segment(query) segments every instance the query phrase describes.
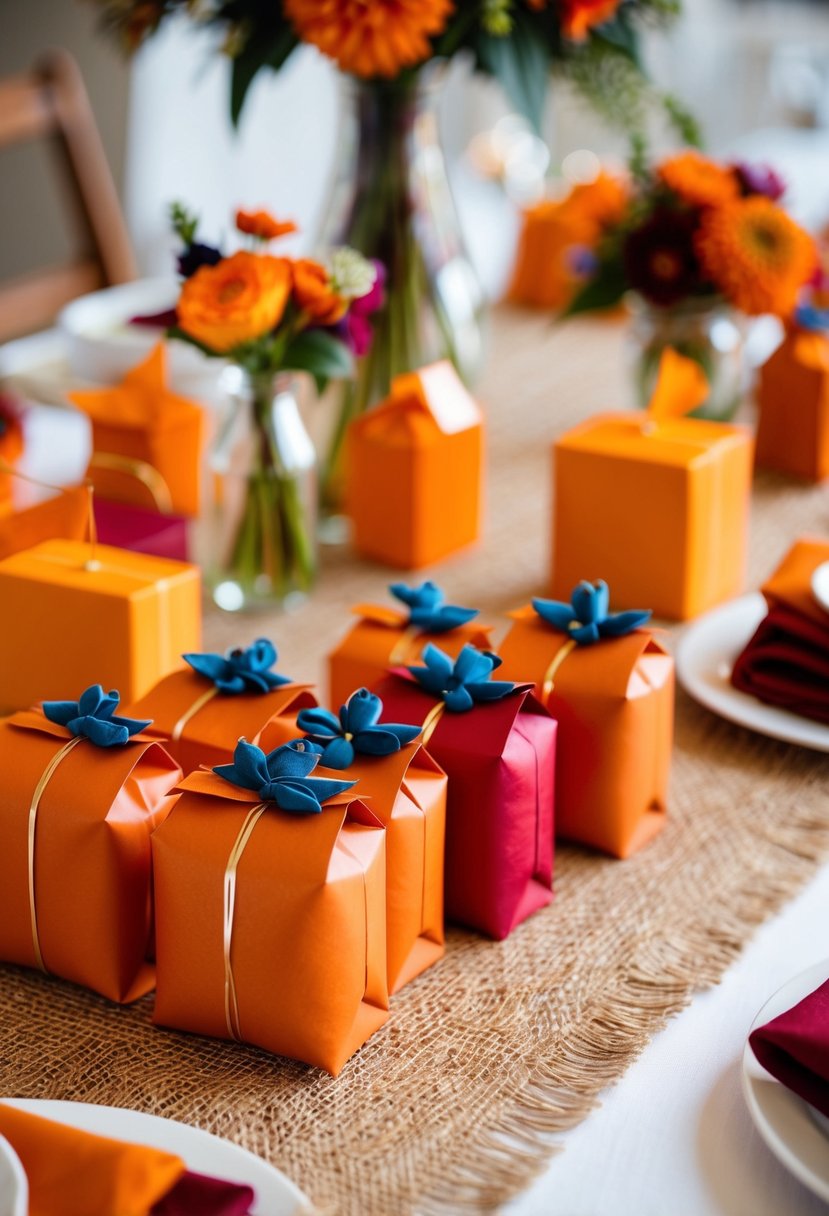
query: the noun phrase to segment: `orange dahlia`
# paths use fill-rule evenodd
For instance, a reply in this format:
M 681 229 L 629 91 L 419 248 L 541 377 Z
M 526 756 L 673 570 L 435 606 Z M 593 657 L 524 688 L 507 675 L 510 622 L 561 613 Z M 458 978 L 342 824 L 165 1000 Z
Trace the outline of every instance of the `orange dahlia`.
M 561 28 L 564 36 L 576 41 L 584 41 L 592 28 L 612 19 L 615 15 L 621 0 L 560 0 L 561 14 Z M 532 7 L 541 7 L 534 3 Z
M 235 214 L 235 223 L 237 230 L 245 234 L 251 235 L 263 241 L 269 241 L 297 232 L 297 225 L 292 221 L 279 221 L 266 210 L 251 212 L 240 209 Z
M 421 62 L 431 54 L 429 38 L 441 33 L 454 6 L 453 0 L 283 0 L 284 10 L 302 40 L 311 44 L 336 61 L 341 70 L 362 77 L 395 77 L 401 69 Z
M 667 187 L 689 204 L 700 207 L 722 205 L 736 198 L 739 192 L 738 183 L 734 173 L 730 168 L 724 167 L 695 151 L 687 151 L 664 160 L 658 167 L 658 176 Z
M 764 196 L 752 196 L 703 212 L 696 238 L 696 249 L 703 271 L 739 310 L 751 316 L 770 312 L 786 317 L 794 309 L 799 291 L 812 274 L 817 264 L 817 250 L 814 240 L 780 208 Z

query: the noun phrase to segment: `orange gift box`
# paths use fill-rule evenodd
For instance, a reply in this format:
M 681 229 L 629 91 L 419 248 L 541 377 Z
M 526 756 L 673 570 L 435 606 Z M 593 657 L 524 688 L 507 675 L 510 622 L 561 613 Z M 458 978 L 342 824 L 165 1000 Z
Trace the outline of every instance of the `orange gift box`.
M 91 418 L 93 454 L 86 474 L 102 497 L 153 508 L 167 514 L 198 515 L 200 508 L 201 456 L 205 419 L 200 405 L 173 393 L 167 388 L 165 344 L 159 343 L 145 361 L 129 371 L 120 385 L 100 389 L 68 393 L 68 399 Z
M 13 709 L 30 707 L 51 690 L 64 694 L 98 679 L 108 686 L 118 688 L 125 703 L 135 701 L 179 664 L 182 652 L 199 649 L 201 628 L 200 574 L 196 566 L 107 547 L 54 539 L 0 561 L 0 704 Z
M 310 685 L 298 684 L 287 680 L 268 691 L 226 692 L 212 680 L 191 667 L 171 673 L 128 710 L 130 716 L 153 719 L 146 733 L 161 740 L 187 774 L 200 766 L 211 767 L 231 761 L 236 742 L 241 736 L 255 744 L 267 731 L 268 750 L 297 737 L 296 715 L 303 708 L 316 706 L 317 702 Z M 232 654 L 226 659 L 216 656 L 191 656 L 195 659 L 206 658 L 232 665 Z M 276 662 L 276 651 L 267 643 L 271 650 Z
M 828 333 L 789 328 L 782 343 L 761 368 L 758 395 L 758 422 L 756 440 L 756 462 L 759 467 L 773 469 L 812 481 L 819 481 L 829 478 L 829 337 Z
M 477 614 L 477 610 L 455 608 L 442 604 L 442 592 L 431 582 L 409 589 L 402 584 L 393 584 L 390 590 L 408 606 L 409 611 L 377 605 L 360 604 L 351 609 L 360 619 L 328 656 L 329 703 L 336 706 L 343 705 L 355 688 L 370 687 L 385 675 L 388 669 L 418 661 L 425 645 L 431 641 L 455 659 L 467 643 L 481 649 L 490 649 L 492 626 L 469 623 Z M 430 594 L 440 598 L 432 605 L 427 605 L 422 613 L 417 605 Z
M 579 645 L 542 619 L 529 605 L 510 614 L 515 621 L 499 649 L 503 664 L 498 675 L 520 682 L 533 682 L 535 694 L 558 722 L 559 742 L 556 766 L 556 834 L 624 859 L 649 842 L 664 825 L 673 733 L 674 699 L 674 661 L 648 630 L 638 629 L 623 636 L 602 638 L 594 644 Z
M 393 993 L 441 958 L 444 952 L 443 903 L 444 857 L 447 784 L 446 775 L 418 743 L 412 743 L 389 755 L 356 754 L 346 768 L 318 769 L 319 775 L 341 776 L 357 781 L 358 792 L 386 829 L 387 928 L 388 990 Z M 284 741 L 270 725 L 262 733 L 261 745 L 266 752 Z M 326 764 L 324 752 L 320 764 Z
M 334 796 L 315 814 L 294 814 L 213 773 L 198 770 L 182 780 L 178 803 L 153 838 L 157 968 L 155 1023 L 215 1037 L 241 1041 L 317 1066 L 336 1076 L 346 1061 L 388 1018 L 385 918 L 385 833 L 378 819 L 359 799 L 346 792 Z
M 163 821 L 174 801 L 168 794 L 182 773 L 161 745 L 138 734 L 121 746 L 97 746 L 37 711 L 24 711 L 0 723 L 0 838 L 0 957 L 6 961 L 36 968 L 89 988 L 114 1001 L 130 1002 L 152 989 L 155 977 L 147 958 L 151 945 L 151 832 Z
M 89 490 L 84 485 L 66 488 L 56 495 L 28 507 L 16 510 L 8 503 L 0 504 L 0 559 L 33 547 L 46 540 L 59 539 L 82 541 L 87 539 L 90 519 L 90 507 Z
M 347 443 L 346 510 L 352 521 L 354 548 L 363 555 L 404 569 L 417 569 L 437 561 L 478 540 L 481 526 L 484 442 L 483 415 L 448 361 L 394 378 L 389 397 L 350 424 Z

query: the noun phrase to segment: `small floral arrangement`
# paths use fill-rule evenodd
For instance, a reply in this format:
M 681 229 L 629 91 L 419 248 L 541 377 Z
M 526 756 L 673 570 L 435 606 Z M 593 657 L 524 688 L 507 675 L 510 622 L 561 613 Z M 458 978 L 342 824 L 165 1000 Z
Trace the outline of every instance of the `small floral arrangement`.
M 652 305 L 667 308 L 693 300 L 722 299 L 743 314 L 752 315 L 771 313 L 785 318 L 793 313 L 801 290 L 816 270 L 817 256 L 814 240 L 778 205 L 785 188 L 777 174 L 768 169 L 742 165 L 722 165 L 691 149 L 663 160 L 653 168 L 636 165 L 623 209 L 609 209 L 593 226 L 586 241 L 573 243 L 571 265 L 582 281 L 564 312 L 564 316 L 616 306 L 628 290 L 637 293 Z M 560 205 L 573 207 L 568 199 Z
M 325 263 L 308 258 L 292 259 L 271 254 L 270 243 L 297 230 L 292 221 L 279 221 L 266 211 L 237 211 L 234 222 L 249 246 L 230 254 L 197 240 L 198 220 L 177 202 L 171 206 L 171 221 L 184 247 L 178 257 L 178 268 L 183 280 L 169 335 L 191 343 L 210 356 L 228 358 L 254 377 L 271 376 L 279 371 L 309 372 L 321 392 L 330 378 L 348 378 L 353 372 L 353 355 L 365 353 L 371 342 L 370 314 L 382 303 L 383 268 L 345 247 L 333 250 Z

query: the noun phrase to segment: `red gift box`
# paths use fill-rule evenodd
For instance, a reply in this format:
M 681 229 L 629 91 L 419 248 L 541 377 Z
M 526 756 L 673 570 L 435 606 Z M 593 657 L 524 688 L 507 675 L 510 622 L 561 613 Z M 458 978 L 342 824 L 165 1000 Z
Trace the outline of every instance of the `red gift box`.
M 189 561 L 187 520 L 182 515 L 168 515 L 126 503 L 103 499 L 96 497 L 94 505 L 98 540 L 104 544 L 135 552 L 185 562 Z

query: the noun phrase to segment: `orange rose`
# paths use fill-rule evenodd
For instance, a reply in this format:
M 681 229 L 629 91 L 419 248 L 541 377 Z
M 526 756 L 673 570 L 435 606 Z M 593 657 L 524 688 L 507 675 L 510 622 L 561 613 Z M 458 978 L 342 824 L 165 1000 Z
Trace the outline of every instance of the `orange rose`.
M 261 337 L 273 329 L 282 318 L 290 292 L 291 278 L 289 263 L 282 259 L 242 251 L 222 260 L 214 266 L 203 266 L 184 283 L 177 307 L 178 323 L 182 330 L 217 353 L 226 353 L 242 343 Z
M 298 259 L 293 264 L 293 298 L 298 308 L 310 316 L 313 321 L 322 325 L 334 325 L 345 313 L 349 303 L 333 290 L 329 274 L 325 267 L 318 262 L 311 259 Z
M 270 241 L 297 231 L 297 225 L 292 221 L 279 221 L 266 210 L 251 212 L 240 209 L 236 211 L 235 222 L 236 227 L 240 232 L 251 235 L 265 241 Z

